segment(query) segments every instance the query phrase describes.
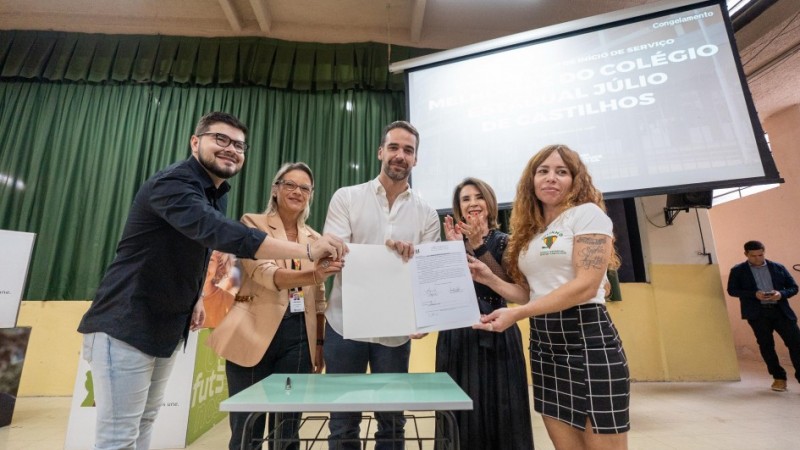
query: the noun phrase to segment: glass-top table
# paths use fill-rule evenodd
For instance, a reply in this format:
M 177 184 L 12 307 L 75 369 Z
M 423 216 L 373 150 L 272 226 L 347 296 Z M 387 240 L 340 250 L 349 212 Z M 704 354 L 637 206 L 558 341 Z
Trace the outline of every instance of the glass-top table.
M 458 433 L 452 410 L 472 410 L 472 401 L 447 373 L 393 373 L 388 374 L 274 374 L 222 402 L 219 407 L 221 411 L 250 413 L 245 426 L 245 437 L 242 448 L 250 449 L 262 444 L 260 437 L 252 437 L 252 425 L 256 418 L 265 413 L 276 413 L 276 424 L 280 422 L 280 413 L 301 412 L 314 412 L 413 411 L 437 411 L 444 422 L 441 429 L 447 433 L 447 438 L 458 448 Z

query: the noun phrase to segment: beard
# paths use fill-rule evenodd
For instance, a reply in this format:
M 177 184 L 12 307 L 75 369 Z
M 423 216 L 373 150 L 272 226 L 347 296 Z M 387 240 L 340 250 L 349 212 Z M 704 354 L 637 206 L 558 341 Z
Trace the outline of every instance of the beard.
M 397 167 L 396 164 L 394 168 L 387 162 L 383 164 L 383 171 L 388 177 L 394 181 L 402 181 L 408 179 L 411 169 L 407 166 L 403 168 Z
M 221 179 L 227 179 L 237 174 L 241 169 L 241 165 L 236 165 L 232 167 L 219 164 L 217 164 L 215 153 L 210 151 L 201 151 L 199 153 L 199 160 L 201 164 L 208 172 Z

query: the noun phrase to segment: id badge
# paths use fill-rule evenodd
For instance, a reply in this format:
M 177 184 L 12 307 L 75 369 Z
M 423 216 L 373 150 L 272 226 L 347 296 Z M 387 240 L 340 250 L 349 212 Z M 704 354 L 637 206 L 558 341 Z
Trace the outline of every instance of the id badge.
M 290 298 L 290 312 L 295 313 L 304 312 L 304 297 L 302 291 L 296 291 L 291 293 Z

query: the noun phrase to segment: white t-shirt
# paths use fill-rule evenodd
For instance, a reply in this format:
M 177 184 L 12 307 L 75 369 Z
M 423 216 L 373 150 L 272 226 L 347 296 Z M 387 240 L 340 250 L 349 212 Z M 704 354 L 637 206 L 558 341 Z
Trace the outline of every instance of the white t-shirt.
M 544 232 L 534 236 L 526 249 L 519 256 L 519 269 L 524 274 L 531 289 L 531 302 L 543 296 L 575 278 L 572 255 L 575 236 L 590 234 L 601 234 L 613 237 L 613 224 L 609 217 L 594 203 L 587 203 L 565 210 L 552 222 Z M 608 277 L 604 276 L 594 297 L 584 303 L 605 303 L 605 283 Z
M 334 193 L 330 203 L 324 227 L 324 233 L 331 233 L 341 238 L 348 243 L 384 245 L 387 239 L 407 241 L 416 244 L 440 240 L 440 226 L 437 212 L 409 188 L 396 198 L 390 210 L 384 187 L 377 178 L 363 184 L 341 188 Z M 327 321 L 338 334 L 343 335 L 342 296 L 342 285 L 341 274 L 337 274 L 334 279 L 333 287 L 328 299 L 326 314 Z M 358 341 L 377 343 L 393 347 L 402 345 L 409 340 L 407 336 L 366 339 L 353 339 Z M 376 296 L 382 295 L 377 291 Z

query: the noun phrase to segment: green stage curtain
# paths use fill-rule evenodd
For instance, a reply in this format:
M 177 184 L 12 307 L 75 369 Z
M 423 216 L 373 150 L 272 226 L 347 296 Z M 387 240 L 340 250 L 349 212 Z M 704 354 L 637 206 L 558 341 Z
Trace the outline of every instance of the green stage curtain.
M 258 86 L 205 87 L 192 85 L 49 83 L 20 80 L 0 82 L 0 228 L 38 233 L 25 298 L 30 300 L 91 299 L 114 252 L 131 202 L 139 185 L 156 171 L 190 155 L 189 138 L 199 117 L 210 110 L 222 110 L 240 117 L 250 128 L 249 149 L 243 171 L 233 179 L 227 215 L 236 219 L 246 212 L 262 211 L 266 207 L 271 179 L 281 163 L 301 160 L 307 162 L 315 173 L 316 183 L 310 225 L 321 231 L 330 197 L 337 188 L 370 180 L 378 174 L 377 148 L 382 127 L 393 120 L 404 118 L 404 94 L 400 91 L 333 90 L 321 92 L 270 89 Z M 182 52 L 179 38 L 175 52 Z
M 0 30 L 0 79 L 13 80 L 23 79 L 61 82 L 183 84 L 201 86 L 250 85 L 306 91 L 358 89 L 405 91 L 403 74 L 389 74 L 389 53 L 394 62 L 428 54 L 435 50 L 395 46 L 377 43 L 334 44 L 300 43 L 256 37 L 209 38 L 168 36 L 108 35 L 44 31 Z

